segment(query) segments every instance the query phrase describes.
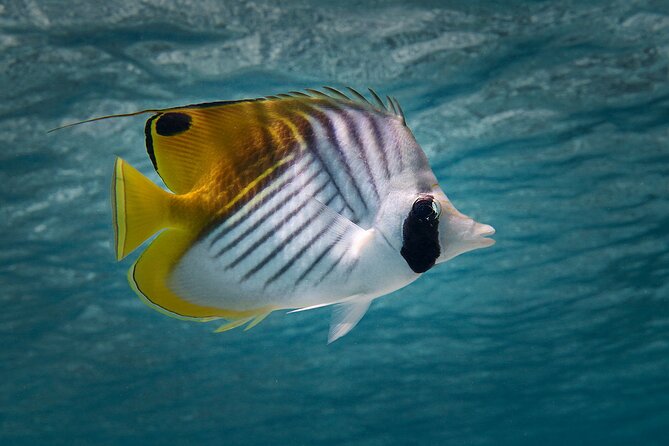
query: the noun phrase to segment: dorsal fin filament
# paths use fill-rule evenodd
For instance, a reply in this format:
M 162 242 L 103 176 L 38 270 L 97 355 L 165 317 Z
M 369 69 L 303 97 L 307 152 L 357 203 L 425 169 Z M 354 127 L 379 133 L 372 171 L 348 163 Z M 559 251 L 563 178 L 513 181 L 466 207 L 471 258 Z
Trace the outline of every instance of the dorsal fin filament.
M 153 113 L 165 113 L 172 110 L 190 108 L 230 104 L 239 102 L 264 100 L 273 101 L 279 101 L 284 99 L 297 98 L 317 98 L 329 100 L 341 100 L 354 102 L 366 106 L 370 106 L 381 111 L 391 113 L 401 118 L 405 124 L 405 117 L 400 105 L 396 98 L 387 97 L 388 101 L 387 106 L 374 90 L 369 89 L 374 102 L 372 102 L 356 90 L 351 87 L 345 87 L 352 94 L 351 98 L 339 90 L 328 86 L 322 86 L 329 93 L 314 89 L 305 89 L 306 93 L 299 91 L 294 91 L 253 99 L 246 99 L 235 101 L 217 101 L 206 103 L 201 103 L 161 109 L 146 109 L 134 112 L 108 115 L 87 119 L 67 124 L 48 130 L 47 133 L 49 133 L 79 125 L 108 119 L 137 116 L 142 114 Z
M 49 133 L 79 125 L 98 121 L 116 118 L 126 117 L 130 117 L 148 113 L 157 113 L 164 112 L 170 109 L 146 109 L 144 110 L 128 113 L 115 114 L 97 117 L 84 120 L 68 124 L 51 129 L 46 132 Z

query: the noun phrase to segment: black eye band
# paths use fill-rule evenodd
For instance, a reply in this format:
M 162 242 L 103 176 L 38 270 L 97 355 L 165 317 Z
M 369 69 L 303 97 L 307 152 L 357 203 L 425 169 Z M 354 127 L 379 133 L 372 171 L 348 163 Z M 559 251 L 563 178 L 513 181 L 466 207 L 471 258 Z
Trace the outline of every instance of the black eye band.
M 426 195 L 418 198 L 414 203 L 410 212 L 403 224 L 403 245 L 400 252 L 412 270 L 417 273 L 422 273 L 430 269 L 435 263 L 440 254 L 440 249 L 438 233 L 441 210 L 439 203 L 432 196 Z

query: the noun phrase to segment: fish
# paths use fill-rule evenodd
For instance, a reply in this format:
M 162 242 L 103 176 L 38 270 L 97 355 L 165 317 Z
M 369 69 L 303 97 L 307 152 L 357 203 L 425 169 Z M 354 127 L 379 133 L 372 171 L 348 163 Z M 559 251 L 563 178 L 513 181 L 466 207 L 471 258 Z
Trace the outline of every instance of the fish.
M 441 188 L 425 154 L 408 127 L 403 110 L 395 97 L 384 100 L 372 89 L 370 98 L 347 86 L 346 92 L 328 87 L 250 99 L 204 103 L 127 114 L 151 113 L 145 124 L 146 151 L 167 190 L 158 186 L 120 157 L 116 159 L 112 174 L 111 195 L 116 258 L 119 262 L 154 236 L 127 273 L 130 286 L 147 305 L 171 317 L 197 321 L 226 320 L 217 333 L 246 325 L 250 330 L 275 310 L 303 311 L 332 306 L 328 344 L 347 334 L 358 324 L 374 300 L 408 285 L 435 266 L 465 252 L 494 245 L 492 226 L 479 223 L 457 210 Z

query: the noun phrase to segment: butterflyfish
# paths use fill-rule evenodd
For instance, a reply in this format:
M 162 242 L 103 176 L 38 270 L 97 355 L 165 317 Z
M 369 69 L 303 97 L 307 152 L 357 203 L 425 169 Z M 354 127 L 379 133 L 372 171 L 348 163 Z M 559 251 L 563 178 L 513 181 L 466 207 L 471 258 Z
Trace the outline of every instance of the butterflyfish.
M 157 234 L 129 270 L 129 284 L 148 305 L 172 317 L 201 321 L 227 319 L 217 332 L 241 326 L 253 327 L 274 310 L 302 311 L 327 306 L 333 307 L 328 339 L 329 343 L 347 334 L 360 321 L 374 299 L 406 286 L 436 265 L 465 252 L 492 245 L 494 229 L 459 212 L 441 189 L 426 156 L 406 124 L 404 114 L 396 98 L 383 100 L 371 89 L 371 100 L 350 87 L 346 93 L 326 86 L 323 90 L 309 90 L 255 99 L 207 103 L 139 112 L 152 114 L 145 126 L 146 149 L 154 168 L 169 191 L 159 187 L 121 158 L 115 160 L 111 190 L 116 256 L 119 261 Z

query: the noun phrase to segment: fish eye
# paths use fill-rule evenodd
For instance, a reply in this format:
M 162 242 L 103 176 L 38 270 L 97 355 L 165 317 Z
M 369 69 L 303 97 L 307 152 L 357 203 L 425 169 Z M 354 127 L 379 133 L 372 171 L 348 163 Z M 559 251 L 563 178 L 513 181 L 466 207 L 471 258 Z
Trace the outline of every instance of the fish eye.
M 413 204 L 411 214 L 416 218 L 420 220 L 427 221 L 432 221 L 436 220 L 440 217 L 441 211 L 441 207 L 436 199 L 430 196 L 422 196 L 417 199 Z

